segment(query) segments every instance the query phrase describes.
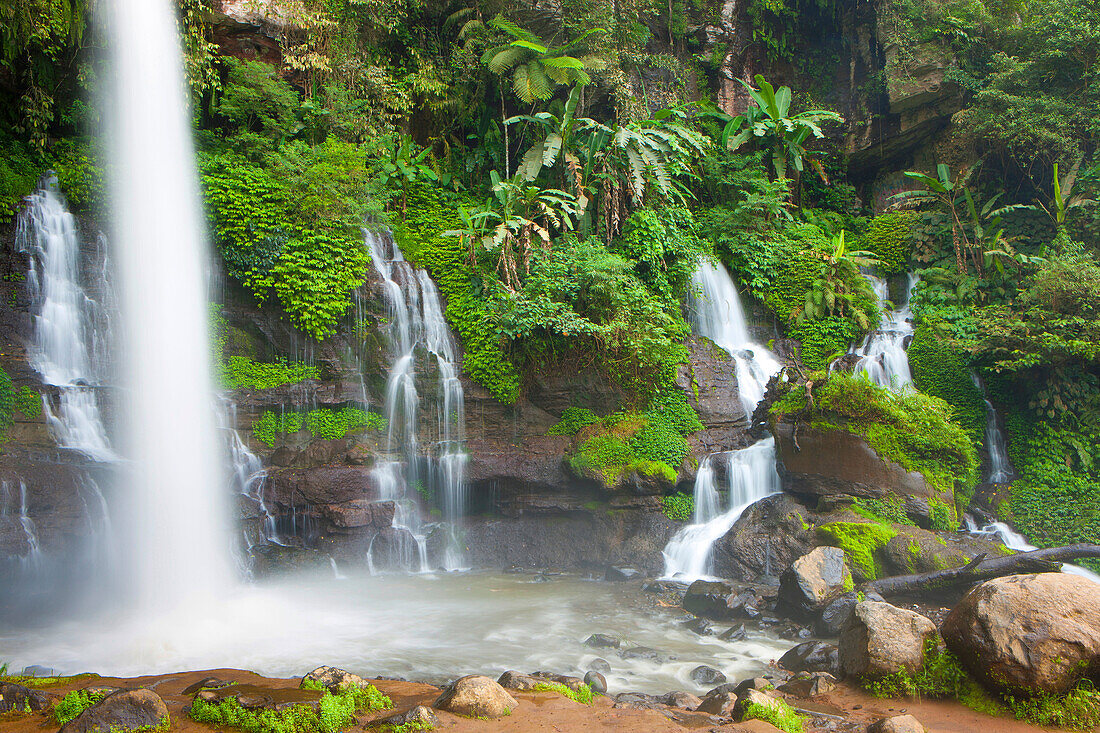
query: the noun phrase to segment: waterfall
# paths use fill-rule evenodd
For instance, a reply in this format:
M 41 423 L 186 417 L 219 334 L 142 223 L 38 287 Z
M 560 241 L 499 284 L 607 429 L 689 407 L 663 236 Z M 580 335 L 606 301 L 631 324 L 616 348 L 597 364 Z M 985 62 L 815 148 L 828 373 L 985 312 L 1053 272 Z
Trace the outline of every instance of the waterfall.
M 872 285 L 882 312 L 882 319 L 879 329 L 867 335 L 862 344 L 853 352 L 861 357 L 855 367 L 855 373 L 865 372 L 874 384 L 899 390 L 911 384 L 912 378 L 906 351 L 906 341 L 913 335 L 912 316 L 909 306 L 909 297 L 918 278 L 911 272 L 907 277 L 907 285 L 904 304 L 889 311 L 886 306 L 889 299 L 889 289 L 886 280 L 867 274 L 863 275 Z
M 1018 552 L 1026 552 L 1038 549 L 1036 546 L 1032 545 L 1020 534 L 1011 528 L 1007 523 L 995 521 L 979 529 L 971 515 L 965 515 L 965 522 L 967 529 L 970 534 L 995 538 L 1011 550 Z M 1078 575 L 1100 584 L 1100 575 L 1080 566 L 1064 563 L 1061 565 L 1062 572 Z
M 80 283 L 79 259 L 81 246 L 75 220 L 58 191 L 56 177 L 49 175 L 39 189 L 28 198 L 16 225 L 16 248 L 30 257 L 27 285 L 35 311 L 34 338 L 28 349 L 30 365 L 41 375 L 43 383 L 57 388 L 57 404 L 43 396 L 44 412 L 52 433 L 59 446 L 77 451 L 96 461 L 115 461 L 117 457 L 110 444 L 101 414 L 97 389 L 105 375 L 105 364 L 94 357 L 97 347 L 110 342 L 110 322 L 105 308 L 88 294 Z M 109 293 L 110 283 L 105 279 L 101 287 Z
M 687 299 L 687 308 L 694 329 L 697 334 L 708 338 L 731 354 L 734 359 L 739 392 L 745 414 L 750 419 L 756 406 L 763 397 L 768 380 L 780 370 L 781 365 L 776 357 L 764 347 L 752 341 L 735 284 L 722 263 L 703 260 L 692 277 L 692 286 Z
M 395 502 L 394 528 L 407 530 L 416 543 L 415 564 L 411 547 L 401 550 L 403 565 L 427 571 L 426 534 L 419 515 L 417 493 L 436 496 L 441 507 L 447 534 L 444 561 L 445 569 L 458 569 L 463 565 L 459 527 L 465 511 L 465 435 L 464 396 L 458 370 L 455 344 L 444 318 L 438 290 L 426 272 L 412 267 L 391 238 L 367 231 L 364 238 L 374 266 L 382 278 L 390 322 L 391 367 L 387 379 L 383 410 L 388 422 L 385 452 L 391 459 L 379 462 L 373 472 L 382 499 Z M 428 453 L 421 452 L 419 416 L 421 401 L 416 382 L 417 367 L 433 366 L 439 374 L 435 399 L 437 440 Z M 427 475 L 421 475 L 421 465 L 428 464 Z M 425 365 L 417 361 L 435 357 Z
M 1009 459 L 1003 432 L 999 425 L 995 408 L 990 400 L 986 397 L 984 386 L 976 374 L 971 373 L 971 379 L 982 394 L 986 415 L 985 441 L 990 460 L 990 472 L 985 481 L 992 484 L 1002 484 L 1009 483 L 1015 478 Z
M 140 607 L 178 608 L 218 596 L 231 587 L 232 561 L 228 499 L 217 436 L 216 409 L 211 375 L 207 293 L 208 252 L 196 176 L 188 100 L 173 3 L 169 0 L 116 0 L 102 4 L 109 35 L 111 75 L 108 95 L 102 107 L 111 162 L 112 243 L 120 276 L 123 368 L 123 382 L 126 386 L 124 455 L 128 460 L 123 497 L 124 522 L 116 514 L 116 528 L 124 534 L 124 555 L 134 563 L 128 570 Z
M 712 545 L 728 532 L 747 508 L 760 499 L 781 491 L 780 479 L 775 467 L 775 441 L 769 436 L 744 449 L 727 453 L 709 455 L 704 460 L 697 474 L 694 488 L 695 506 L 694 523 L 680 530 L 669 542 L 663 552 L 665 577 L 688 581 L 713 575 Z M 725 512 L 718 509 L 719 499 L 713 461 L 725 459 L 728 496 Z
M 9 522 L 23 534 L 26 547 L 24 552 L 18 553 L 20 565 L 25 573 L 33 572 L 41 565 L 42 555 L 38 540 L 36 527 L 28 513 L 27 490 L 25 483 L 20 480 L 17 484 L 17 488 L 7 481 L 0 482 L 0 521 Z

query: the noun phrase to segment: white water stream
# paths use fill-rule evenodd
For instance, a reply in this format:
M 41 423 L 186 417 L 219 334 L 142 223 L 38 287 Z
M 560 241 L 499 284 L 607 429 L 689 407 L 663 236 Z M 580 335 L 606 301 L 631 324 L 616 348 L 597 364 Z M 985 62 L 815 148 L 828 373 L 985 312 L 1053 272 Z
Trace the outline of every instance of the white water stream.
M 912 315 L 909 305 L 910 294 L 918 278 L 911 272 L 907 277 L 907 284 L 904 302 L 892 310 L 887 309 L 889 290 L 887 280 L 868 274 L 863 275 L 872 285 L 882 311 L 882 319 L 879 328 L 868 335 L 858 349 L 853 351 L 861 357 L 854 368 L 856 373 L 865 372 L 874 384 L 899 391 L 912 383 L 912 377 L 906 350 L 906 340 L 913 335 Z
M 1028 543 L 1026 539 L 1004 522 L 993 522 L 980 528 L 976 524 L 970 515 L 965 515 L 965 522 L 967 529 L 971 534 L 995 538 L 1009 549 L 1019 552 L 1026 552 L 1038 549 L 1037 547 Z M 1100 575 L 1085 568 L 1067 563 L 1062 563 L 1062 572 L 1078 575 L 1100 584 Z

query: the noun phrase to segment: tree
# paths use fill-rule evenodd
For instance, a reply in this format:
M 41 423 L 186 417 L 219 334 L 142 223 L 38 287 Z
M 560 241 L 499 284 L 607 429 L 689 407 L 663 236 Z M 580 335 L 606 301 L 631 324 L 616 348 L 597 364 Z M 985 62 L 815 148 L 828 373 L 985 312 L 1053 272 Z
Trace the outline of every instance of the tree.
M 970 245 L 962 218 L 960 202 L 972 169 L 964 170 L 952 179 L 949 167 L 944 164 L 938 164 L 935 178 L 920 172 L 908 171 L 903 174 L 923 185 L 924 189 L 902 191 L 893 196 L 894 201 L 922 204 L 926 203 L 938 206 L 948 215 L 958 272 L 964 275 L 967 270 L 966 257 Z
M 586 62 L 565 53 L 589 35 L 604 31 L 600 28 L 591 29 L 572 41 L 560 46 L 552 48 L 536 36 L 499 15 L 489 22 L 490 26 L 505 33 L 514 39 L 510 43 L 487 50 L 481 59 L 493 73 L 502 76 L 511 72 L 513 90 L 523 103 L 532 104 L 539 100 L 549 100 L 558 86 L 572 85 L 585 86 L 592 80 L 585 70 Z

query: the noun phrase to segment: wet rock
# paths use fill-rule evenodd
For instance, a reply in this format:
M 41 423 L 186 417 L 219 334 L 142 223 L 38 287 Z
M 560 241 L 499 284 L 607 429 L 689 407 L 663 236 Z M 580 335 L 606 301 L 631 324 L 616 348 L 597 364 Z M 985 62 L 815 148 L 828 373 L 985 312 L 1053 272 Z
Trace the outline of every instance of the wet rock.
M 620 640 L 609 635 L 599 633 L 589 636 L 583 643 L 585 646 L 593 648 L 620 648 L 621 644 Z
M 796 618 L 811 618 L 833 598 L 853 588 L 853 580 L 845 560 L 844 551 L 833 547 L 818 547 L 798 559 L 781 575 L 778 600 L 780 609 Z
M 640 709 L 652 709 L 662 705 L 659 697 L 654 696 L 638 692 L 626 692 L 615 696 L 615 701 L 614 708 Z
M 362 678 L 341 669 L 329 666 L 321 666 L 303 677 L 303 682 L 308 681 L 318 683 L 333 694 L 355 688 L 363 689 L 369 686 L 368 682 Z
M 12 711 L 24 711 L 28 709 L 35 711 L 47 710 L 50 706 L 49 699 L 44 693 L 13 683 L 0 682 L 0 714 Z
M 750 706 L 757 705 L 774 711 L 778 713 L 782 712 L 781 701 L 763 692 L 753 689 L 749 689 L 739 694 L 733 712 L 733 717 L 737 720 L 744 721 L 747 717 L 747 713 Z
M 774 685 L 771 680 L 763 677 L 755 677 L 746 679 L 738 683 L 733 691 L 739 696 L 744 695 L 747 691 L 752 690 L 763 692 L 769 690 L 774 689 Z
M 916 718 L 911 715 L 905 714 L 882 719 L 872 724 L 868 729 L 868 733 L 926 733 L 926 729 Z
M 641 577 L 641 572 L 633 568 L 608 566 L 606 569 L 604 578 L 606 581 L 621 582 L 635 579 Z
M 882 552 L 887 571 L 891 575 L 898 575 L 928 572 L 965 565 L 969 560 L 954 543 L 949 546 L 935 533 L 915 527 L 904 527 L 887 543 Z M 999 556 L 1002 552 L 994 551 L 989 557 Z
M 269 695 L 257 693 L 249 693 L 245 694 L 240 694 L 235 697 L 242 708 L 253 710 L 266 708 L 274 704 L 273 698 Z
M 718 636 L 720 639 L 726 641 L 734 641 L 746 639 L 747 633 L 744 623 L 739 626 L 732 627 Z
M 801 673 L 789 681 L 777 687 L 779 691 L 801 698 L 807 698 L 826 693 L 836 688 L 836 678 L 831 674 L 824 672 L 817 672 L 813 673 Z
M 431 730 L 439 727 L 440 721 L 431 708 L 423 705 L 418 705 L 408 710 L 377 721 L 372 721 L 372 725 L 382 726 L 386 725 L 397 727 L 408 724 L 418 730 Z
M 688 612 L 698 616 L 714 619 L 724 619 L 730 617 L 730 610 L 727 603 L 732 593 L 732 587 L 728 584 L 716 581 L 697 580 L 690 585 L 683 600 L 683 606 Z
M 144 689 L 119 691 L 103 699 L 60 728 L 60 733 L 116 733 L 157 727 L 167 723 L 168 709 L 161 697 L 151 690 Z
M 1065 693 L 1084 677 L 1096 678 L 1100 673 L 1100 585 L 1080 576 L 1062 573 L 1042 573 L 1003 577 L 987 581 L 974 589 L 955 606 L 944 620 L 942 632 L 946 644 L 979 679 L 989 685 L 1025 693 L 1044 692 L 1055 694 Z
M 718 694 L 727 693 L 732 693 L 736 694 L 738 683 L 734 682 L 725 682 L 727 683 L 720 684 L 708 691 L 705 697 Z
M 536 672 L 533 676 L 563 685 L 571 690 L 575 692 L 580 692 L 585 685 L 584 680 L 579 677 L 542 672 Z
M 540 685 L 544 685 L 547 681 L 545 678 L 528 675 L 513 671 L 506 671 L 498 678 L 497 683 L 505 688 L 520 691 L 529 691 Z
M 727 599 L 727 617 L 732 618 L 742 617 L 751 619 L 756 618 L 760 615 L 759 607 L 760 602 L 755 593 L 751 591 L 744 591 Z
M 842 627 L 838 645 L 838 656 L 842 674 L 849 677 L 879 677 L 905 670 L 911 673 L 920 669 L 923 664 L 925 642 L 936 637 L 936 626 L 927 618 L 915 612 L 899 608 L 883 602 L 864 601 L 857 604 Z
M 607 684 L 606 679 L 600 671 L 590 670 L 585 674 L 584 681 L 587 684 L 594 694 L 607 694 Z M 606 671 L 610 671 L 609 665 Z
M 656 650 L 648 647 L 641 646 L 628 649 L 621 652 L 621 656 L 625 659 L 642 659 L 656 661 L 661 660 L 661 654 Z
M 446 688 L 433 704 L 434 708 L 461 715 L 494 719 L 510 714 L 518 703 L 501 685 L 487 677 L 479 675 L 469 675 L 458 679 Z
M 727 682 L 727 676 L 719 670 L 706 665 L 700 665 L 693 669 L 689 675 L 692 680 L 700 685 L 711 685 Z
M 188 686 L 182 690 L 181 694 L 187 695 L 191 695 L 203 689 L 220 689 L 226 687 L 234 683 L 229 681 L 214 677 L 207 677 Z
M 837 637 L 844 622 L 848 617 L 859 600 L 855 592 L 849 592 L 836 597 L 823 608 L 814 623 L 814 631 L 818 636 L 827 637 Z M 884 602 L 884 598 L 873 591 L 865 594 L 864 600 Z
M 609 662 L 602 658 L 594 658 L 588 665 L 588 670 L 592 672 L 603 673 L 611 672 L 611 666 Z
M 838 650 L 836 646 L 824 642 L 810 641 L 797 645 L 783 655 L 779 660 L 779 666 L 791 672 L 826 672 L 838 677 L 840 673 Z
M 687 621 L 683 622 L 683 626 L 688 630 L 700 635 L 715 635 L 715 631 L 712 625 L 707 619 L 696 617 Z
M 698 696 L 682 691 L 672 691 L 660 697 L 661 704 L 680 709 L 689 710 L 696 710 L 702 701 Z
M 699 712 L 726 717 L 731 717 L 738 700 L 737 694 L 729 692 L 719 692 L 721 693 L 708 694 L 696 709 Z
M 817 544 L 814 533 L 805 520 L 810 514 L 806 507 L 786 493 L 779 493 L 762 499 L 748 507 L 727 534 L 716 542 L 713 550 L 715 573 L 723 577 L 737 578 L 762 583 L 762 578 L 782 570 L 809 551 Z

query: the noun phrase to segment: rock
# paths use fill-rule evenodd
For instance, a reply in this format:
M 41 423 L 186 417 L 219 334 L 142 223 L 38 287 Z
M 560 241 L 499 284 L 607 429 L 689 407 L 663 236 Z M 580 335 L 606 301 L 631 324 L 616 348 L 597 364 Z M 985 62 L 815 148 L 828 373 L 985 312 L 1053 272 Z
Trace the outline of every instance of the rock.
M 584 680 L 585 684 L 589 686 L 593 693 L 602 695 L 607 693 L 607 684 L 606 679 L 602 673 L 594 670 L 589 670 L 585 675 Z M 607 671 L 610 671 L 609 664 Z
M 501 685 L 487 677 L 479 675 L 469 675 L 458 679 L 446 688 L 433 704 L 434 708 L 465 716 L 495 719 L 509 714 L 518 703 Z
M 689 675 L 693 681 L 700 685 L 712 685 L 726 682 L 727 678 L 725 674 L 715 668 L 704 665 L 700 665 L 693 669 Z
M 106 697 L 61 727 L 59 733 L 116 733 L 156 727 L 166 723 L 169 715 L 167 707 L 159 695 L 149 689 L 122 690 Z
M 368 682 L 360 677 L 338 668 L 322 665 L 303 677 L 303 682 L 308 681 L 319 683 L 333 694 L 355 688 L 363 689 L 369 686 Z
M 901 575 L 928 572 L 962 566 L 968 562 L 968 558 L 953 544 L 949 546 L 945 541 L 932 532 L 915 527 L 904 527 L 899 530 L 899 534 L 888 541 L 882 552 L 887 572 L 891 575 Z M 990 557 L 998 557 L 1001 553 L 995 551 L 990 553 Z
M 647 647 L 640 646 L 628 649 L 621 652 L 621 656 L 625 659 L 643 659 L 657 661 L 661 660 L 661 655 L 657 650 Z
M 36 712 L 50 708 L 49 698 L 43 693 L 14 683 L 0 682 L 0 713 L 5 713 L 13 711 L 24 711 L 28 709 Z
M 742 721 L 748 719 L 748 710 L 750 706 L 757 705 L 777 712 L 781 712 L 781 701 L 763 692 L 753 689 L 748 689 L 738 695 L 736 704 L 733 711 L 733 717 L 737 720 Z
M 620 640 L 605 634 L 600 633 L 589 636 L 583 643 L 585 646 L 593 648 L 620 648 L 621 644 Z
M 240 694 L 235 697 L 242 708 L 253 710 L 266 708 L 273 705 L 273 698 L 267 694 L 250 693 L 246 694 Z
M 781 575 L 778 601 L 781 608 L 793 617 L 806 619 L 811 617 L 836 596 L 853 589 L 853 580 L 846 563 L 844 551 L 834 547 L 818 547 L 798 559 Z
M 883 602 L 865 601 L 857 603 L 842 628 L 838 645 L 838 655 L 841 672 L 847 677 L 864 678 L 880 677 L 902 671 L 915 672 L 922 667 L 926 641 L 936 639 L 936 628 L 932 621 L 915 612 L 899 608 Z
M 738 683 L 734 682 L 728 682 L 716 686 L 706 693 L 705 697 L 725 693 L 732 693 L 736 694 L 736 691 Z
M 799 557 L 807 553 L 817 544 L 813 530 L 804 519 L 811 515 L 807 508 L 786 493 L 778 493 L 760 500 L 748 507 L 729 531 L 713 545 L 713 554 L 716 574 L 722 577 L 737 578 L 756 582 L 787 567 Z
M 926 729 L 916 718 L 911 715 L 905 714 L 882 719 L 871 725 L 868 729 L 868 733 L 926 733 Z
M 850 592 L 836 597 L 823 608 L 814 623 L 814 633 L 821 637 L 835 637 L 839 635 L 841 628 L 859 600 L 856 593 Z M 884 598 L 873 591 L 865 594 L 864 600 L 884 602 Z
M 727 603 L 732 593 L 732 587 L 728 584 L 716 581 L 697 580 L 690 585 L 683 600 L 683 606 L 686 611 L 695 615 L 713 619 L 724 619 L 730 617 L 730 610 Z
M 683 623 L 683 626 L 690 631 L 700 635 L 716 635 L 711 623 L 707 619 L 696 617 Z
M 814 673 L 803 673 L 798 675 L 790 681 L 778 686 L 779 691 L 802 698 L 807 698 L 826 693 L 836 688 L 836 678 L 831 674 L 824 672 L 816 672 Z
M 746 639 L 747 632 L 744 624 L 739 625 L 741 626 L 731 628 L 719 635 L 719 639 L 726 641 L 734 641 Z
M 762 677 L 755 677 L 746 679 L 738 683 L 734 690 L 735 694 L 741 696 L 750 690 L 760 691 L 761 692 L 774 689 L 774 685 L 769 679 Z
M 606 673 L 611 671 L 611 666 L 609 662 L 602 658 L 594 658 L 588 665 L 588 670 L 593 672 Z
M 779 666 L 791 672 L 826 672 L 835 676 L 839 676 L 839 660 L 837 647 L 824 642 L 811 641 L 799 644 L 784 654 L 779 660 Z
M 497 683 L 504 688 L 521 691 L 528 691 L 532 690 L 539 685 L 544 685 L 547 681 L 545 678 L 528 675 L 513 671 L 506 671 L 498 678 Z
M 697 696 L 683 691 L 672 691 L 660 697 L 661 704 L 680 709 L 689 710 L 696 710 L 703 701 Z
M 431 730 L 439 727 L 440 721 L 431 708 L 423 705 L 418 705 L 406 711 L 390 716 L 381 720 L 372 721 L 372 725 L 382 726 L 388 725 L 396 728 L 408 724 L 416 730 Z
M 989 685 L 1030 694 L 1039 691 L 1054 694 L 1066 693 L 1084 677 L 1097 678 L 1100 673 L 1100 585 L 1080 576 L 1061 572 L 1010 576 L 986 581 L 974 589 L 955 606 L 944 620 L 942 632 L 947 646 L 979 679 Z
M 604 578 L 606 581 L 621 582 L 635 579 L 640 577 L 641 573 L 637 569 L 608 566 L 606 569 Z
M 181 694 L 188 695 L 192 695 L 203 689 L 220 689 L 226 687 L 234 683 L 229 681 L 214 677 L 207 677 L 199 681 L 190 685 L 183 689 Z
M 759 616 L 759 601 L 755 593 L 751 591 L 745 591 L 727 599 L 727 617 L 743 617 L 752 619 Z
M 737 694 L 729 692 L 723 692 L 715 694 L 708 694 L 696 709 L 697 712 L 701 712 L 719 716 L 728 717 L 732 716 L 733 712 L 738 700 Z

